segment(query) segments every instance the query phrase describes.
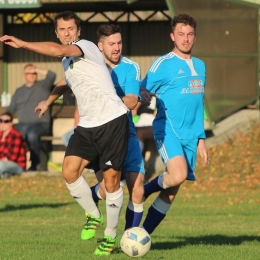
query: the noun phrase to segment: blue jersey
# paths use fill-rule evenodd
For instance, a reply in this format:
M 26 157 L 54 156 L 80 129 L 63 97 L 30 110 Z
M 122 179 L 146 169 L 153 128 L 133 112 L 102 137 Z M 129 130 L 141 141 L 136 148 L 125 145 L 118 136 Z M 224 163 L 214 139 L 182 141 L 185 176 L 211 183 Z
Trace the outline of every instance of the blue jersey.
M 153 129 L 155 138 L 161 138 L 166 135 L 173 134 L 180 139 L 186 139 L 205 138 L 204 123 L 203 117 L 204 111 L 204 92 L 206 77 L 205 65 L 203 61 L 193 57 L 190 59 L 183 59 L 171 52 L 156 59 L 151 66 L 142 84 L 147 90 L 157 94 L 156 102 L 157 108 L 157 114 L 153 123 Z
M 127 95 L 128 94 L 139 95 L 141 78 L 140 73 L 140 69 L 138 64 L 125 57 L 122 56 L 120 61 L 118 65 L 114 68 L 112 69 L 111 74 L 112 80 L 113 82 L 118 96 L 122 97 Z M 130 129 L 130 134 L 132 135 L 136 135 L 135 127 L 133 122 L 132 119 L 132 114 L 128 113 Z

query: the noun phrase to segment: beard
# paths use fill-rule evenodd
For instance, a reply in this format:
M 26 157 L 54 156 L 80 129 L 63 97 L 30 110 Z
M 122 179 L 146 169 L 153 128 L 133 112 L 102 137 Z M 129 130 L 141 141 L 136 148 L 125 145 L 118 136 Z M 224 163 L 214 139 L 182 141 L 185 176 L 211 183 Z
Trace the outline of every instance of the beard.
M 113 59 L 111 54 L 111 56 L 108 56 L 105 52 L 104 54 L 105 58 L 111 63 L 115 65 L 117 65 L 119 63 L 121 55 L 119 55 L 117 59 Z

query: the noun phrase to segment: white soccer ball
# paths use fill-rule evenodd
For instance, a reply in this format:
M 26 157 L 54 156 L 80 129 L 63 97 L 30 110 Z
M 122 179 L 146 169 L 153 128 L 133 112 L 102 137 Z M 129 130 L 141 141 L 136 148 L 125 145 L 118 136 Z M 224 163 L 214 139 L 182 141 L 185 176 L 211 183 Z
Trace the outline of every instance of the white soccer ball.
M 138 227 L 134 227 L 126 230 L 125 231 L 122 236 L 120 243 L 121 248 L 125 254 L 131 257 L 140 257 L 145 255 L 150 250 L 151 244 L 151 238 L 150 236 L 145 229 Z

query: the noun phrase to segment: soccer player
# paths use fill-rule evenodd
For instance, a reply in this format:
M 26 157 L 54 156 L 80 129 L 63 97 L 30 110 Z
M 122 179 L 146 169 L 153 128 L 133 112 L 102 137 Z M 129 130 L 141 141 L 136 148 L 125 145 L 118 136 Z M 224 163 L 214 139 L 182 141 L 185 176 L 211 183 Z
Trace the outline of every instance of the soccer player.
M 138 97 L 140 89 L 140 81 L 141 81 L 139 65 L 127 58 L 122 56 L 122 38 L 120 28 L 118 25 L 110 24 L 102 24 L 97 30 L 98 47 L 102 53 L 108 68 L 109 69 L 118 95 L 123 101 L 127 107 L 131 110 L 135 108 L 138 102 Z M 130 130 L 130 136 L 128 144 L 128 150 L 122 171 L 122 176 L 125 180 L 129 191 L 129 200 L 125 216 L 126 223 L 125 225 L 125 229 L 139 225 L 141 221 L 143 213 L 143 201 L 144 189 L 143 185 L 144 179 L 144 163 L 132 118 L 131 112 L 128 115 Z M 99 184 L 98 184 L 91 188 L 92 189 L 93 197 L 96 202 L 101 199 L 105 199 L 105 195 Z M 100 182 L 102 180 L 102 173 L 98 172 L 97 176 Z M 84 234 L 85 232 L 83 228 L 82 235 L 82 239 L 86 241 Z M 101 182 L 101 187 L 103 187 L 103 183 Z M 99 170 L 94 168 L 96 172 Z
M 98 225 L 103 224 L 104 219 L 93 200 L 90 188 L 81 174 L 84 168 L 97 158 L 99 158 L 99 168 L 103 170 L 106 200 L 107 224 L 101 244 L 94 252 L 95 255 L 109 255 L 114 248 L 118 239 L 117 232 L 120 211 L 123 203 L 123 191 L 120 185 L 120 181 L 121 171 L 127 150 L 127 145 L 129 137 L 129 126 L 127 114 L 128 110 L 116 93 L 111 77 L 101 53 L 96 45 L 90 41 L 79 39 L 80 33 L 80 20 L 77 15 L 72 12 L 66 11 L 58 14 L 55 18 L 55 32 L 62 44 L 61 45 L 53 42 L 27 42 L 8 35 L 2 36 L 0 40 L 6 44 L 15 48 L 23 48 L 49 56 L 59 57 L 63 57 L 62 62 L 64 68 L 66 79 L 61 80 L 55 87 L 48 99 L 40 103 L 34 110 L 39 112 L 40 118 L 44 113 L 50 104 L 67 90 L 67 85 L 71 88 L 76 97 L 80 118 L 78 125 L 75 129 L 67 147 L 64 160 L 62 173 L 64 177 L 70 193 L 73 197 L 88 214 L 86 226 Z
M 153 125 L 154 136 L 158 152 L 166 166 L 166 171 L 158 176 L 145 186 L 145 195 L 146 199 L 152 192 L 161 191 L 149 209 L 143 227 L 150 235 L 164 218 L 178 192 L 181 185 L 185 180 L 195 180 L 194 167 L 195 169 L 197 147 L 207 166 L 209 160 L 205 143 L 205 135 L 203 118 L 204 104 L 204 92 L 206 77 L 205 65 L 203 61 L 191 55 L 191 51 L 195 41 L 196 31 L 196 21 L 188 15 L 181 14 L 174 17 L 171 24 L 171 31 L 170 35 L 171 39 L 174 43 L 174 47 L 172 51 L 156 59 L 151 66 L 145 78 L 142 83 L 142 87 L 156 94 L 157 104 L 157 113 Z

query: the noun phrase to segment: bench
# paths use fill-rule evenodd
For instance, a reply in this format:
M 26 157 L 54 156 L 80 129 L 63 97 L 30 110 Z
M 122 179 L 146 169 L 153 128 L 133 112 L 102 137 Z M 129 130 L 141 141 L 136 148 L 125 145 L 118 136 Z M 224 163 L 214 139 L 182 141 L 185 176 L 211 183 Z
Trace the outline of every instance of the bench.
M 61 137 L 49 136 L 42 136 L 41 139 L 42 142 L 51 142 L 51 151 L 65 151 L 66 149 L 65 145 L 62 142 L 62 141 Z M 58 141 L 61 143 L 56 144 L 51 141 Z
M 40 162 L 39 169 L 43 171 L 48 171 L 48 162 L 50 158 L 50 153 L 54 151 L 61 151 L 65 152 L 66 147 L 61 143 L 61 138 L 59 137 L 47 136 L 43 136 L 41 137 L 40 152 Z M 53 144 L 53 141 L 56 140 L 60 141 L 60 144 Z
M 50 153 L 54 151 L 61 152 L 65 152 L 66 148 L 62 142 L 62 141 L 61 137 L 49 135 L 47 136 L 42 136 L 41 139 L 41 143 L 40 156 L 41 160 L 40 167 L 42 170 L 47 171 L 48 169 L 48 162 L 50 158 Z M 73 105 L 57 105 L 53 104 L 51 110 L 52 120 L 53 122 L 56 119 L 69 119 L 74 117 L 75 106 Z M 54 123 L 52 122 L 52 133 L 54 132 L 53 125 L 54 127 Z

